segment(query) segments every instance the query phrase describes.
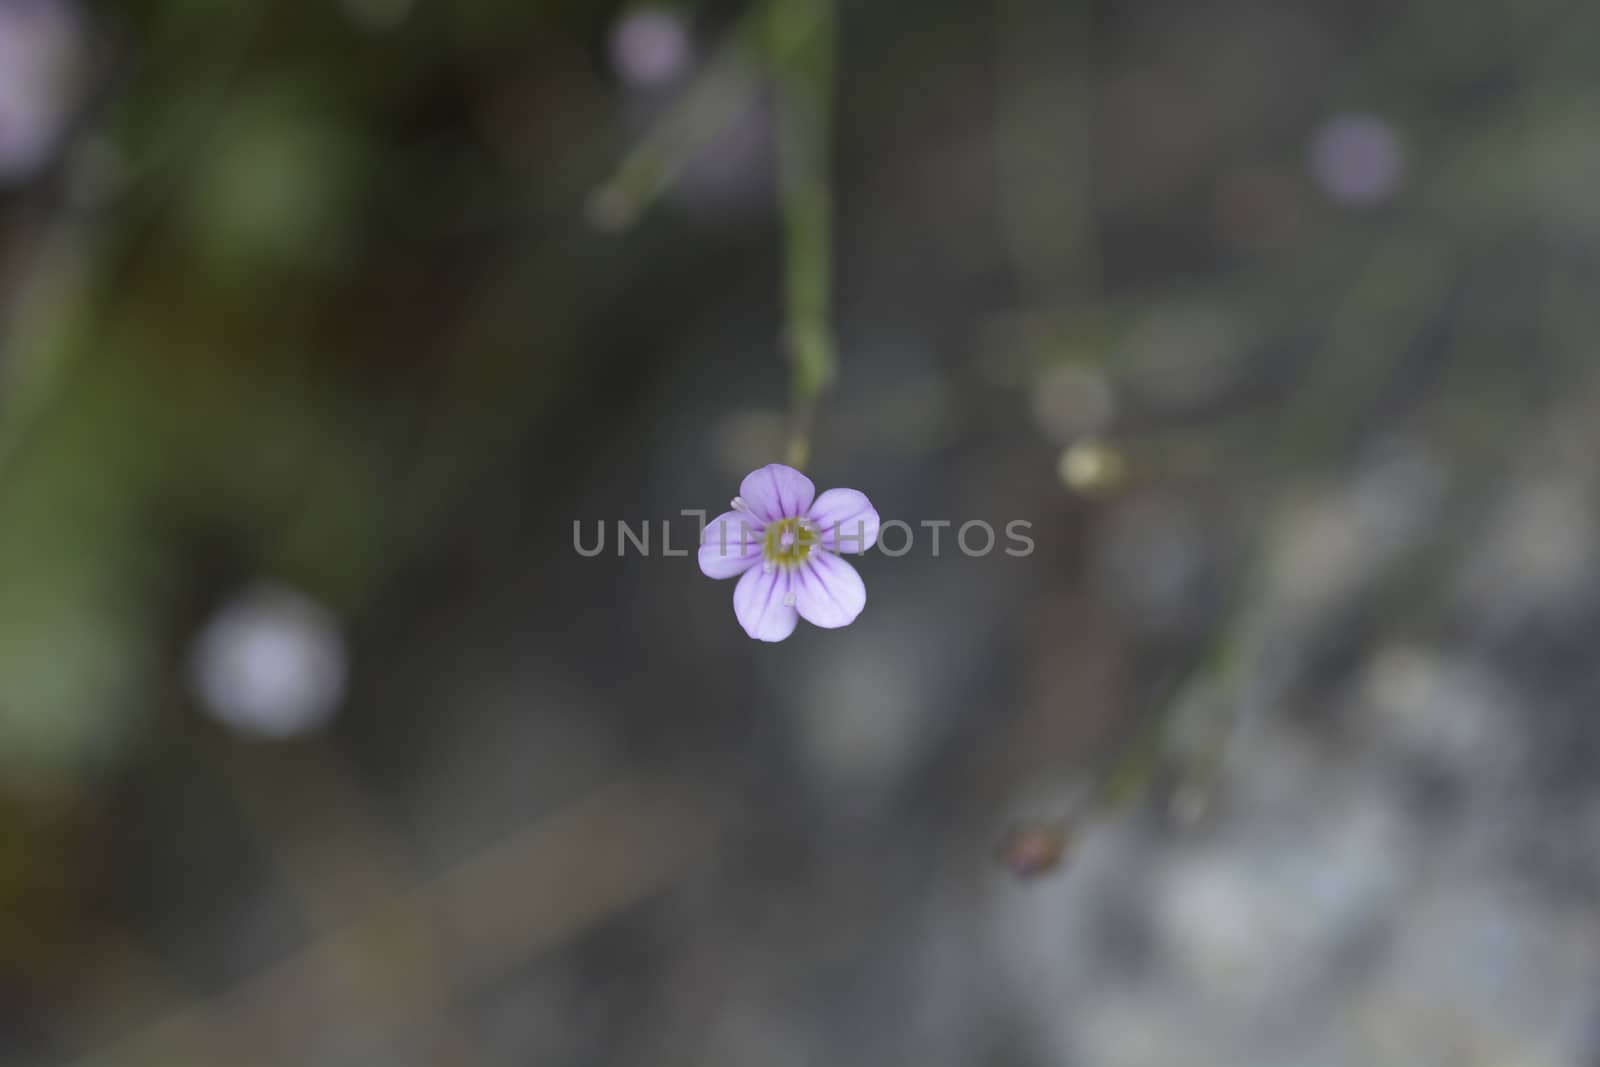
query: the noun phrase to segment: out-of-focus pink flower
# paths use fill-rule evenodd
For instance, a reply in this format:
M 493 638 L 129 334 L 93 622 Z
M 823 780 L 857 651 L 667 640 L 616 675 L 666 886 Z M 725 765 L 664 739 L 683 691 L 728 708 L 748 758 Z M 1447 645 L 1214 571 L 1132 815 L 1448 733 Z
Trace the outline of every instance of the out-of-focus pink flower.
M 316 731 L 331 719 L 346 690 L 347 658 L 343 636 L 335 617 L 321 605 L 297 591 L 277 585 L 261 585 L 247 589 L 226 604 L 205 626 L 194 642 L 189 663 L 191 682 L 207 711 L 234 731 L 255 738 L 285 738 Z
M 679 13 L 663 8 L 639 8 L 624 14 L 613 27 L 610 40 L 611 60 L 618 75 L 625 83 L 641 88 L 653 88 L 672 82 L 684 72 L 690 60 L 691 42 L 688 29 Z
M 1310 166 L 1314 178 L 1328 196 L 1337 202 L 1356 207 L 1372 205 L 1387 199 L 1397 191 L 1405 178 L 1406 158 L 1404 147 L 1393 126 L 1378 116 L 1349 113 L 1331 119 L 1317 131 L 1310 150 Z
M 77 8 L 64 0 L 0 0 L 0 185 L 24 181 L 45 167 L 60 146 L 77 93 L 76 78 L 82 50 L 82 27 Z

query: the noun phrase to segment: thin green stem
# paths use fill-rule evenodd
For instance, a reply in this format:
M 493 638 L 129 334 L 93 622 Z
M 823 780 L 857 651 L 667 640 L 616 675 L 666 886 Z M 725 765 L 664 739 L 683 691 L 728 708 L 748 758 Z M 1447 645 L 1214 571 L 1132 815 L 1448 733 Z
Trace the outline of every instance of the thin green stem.
M 802 468 L 810 461 L 813 417 L 819 396 L 835 379 L 837 361 L 831 323 L 832 254 L 831 241 L 832 209 L 831 153 L 836 21 L 835 0 L 769 0 L 768 34 L 776 96 L 786 322 L 784 339 L 791 370 L 791 402 L 787 461 Z

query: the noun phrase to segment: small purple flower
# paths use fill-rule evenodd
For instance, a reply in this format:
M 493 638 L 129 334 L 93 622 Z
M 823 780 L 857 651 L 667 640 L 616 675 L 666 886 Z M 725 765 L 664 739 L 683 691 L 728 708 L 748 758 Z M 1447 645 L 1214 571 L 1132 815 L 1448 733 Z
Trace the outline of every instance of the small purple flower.
M 844 552 L 863 553 L 877 541 L 880 517 L 864 494 L 854 489 L 831 489 L 816 497 L 813 483 L 803 473 L 781 464 L 770 464 L 747 475 L 730 510 L 707 523 L 698 554 L 700 567 L 707 576 L 718 579 L 740 576 L 733 598 L 736 617 L 750 637 L 766 642 L 782 641 L 793 632 L 800 617 L 822 628 L 838 628 L 851 624 L 864 608 L 867 593 L 858 572 L 840 556 Z

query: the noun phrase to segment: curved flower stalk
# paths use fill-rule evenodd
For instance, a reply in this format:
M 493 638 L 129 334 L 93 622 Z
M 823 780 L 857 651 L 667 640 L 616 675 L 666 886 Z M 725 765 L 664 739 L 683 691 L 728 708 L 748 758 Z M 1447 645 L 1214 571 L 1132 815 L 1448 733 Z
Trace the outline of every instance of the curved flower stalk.
M 783 641 L 795 630 L 799 617 L 821 628 L 839 628 L 854 622 L 866 604 L 865 586 L 855 568 L 841 557 L 845 553 L 862 554 L 876 543 L 881 518 L 863 493 L 853 489 L 831 489 L 817 496 L 812 481 L 799 471 L 780 464 L 770 464 L 746 475 L 730 510 L 708 522 L 697 554 L 702 572 L 715 579 L 740 577 L 733 596 L 736 617 L 750 638 L 770 642 Z

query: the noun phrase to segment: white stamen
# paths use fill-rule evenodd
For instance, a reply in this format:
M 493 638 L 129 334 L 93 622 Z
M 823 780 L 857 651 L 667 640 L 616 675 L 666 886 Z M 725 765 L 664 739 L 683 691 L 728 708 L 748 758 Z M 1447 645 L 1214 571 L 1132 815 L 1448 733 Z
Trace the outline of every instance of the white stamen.
M 775 568 L 775 562 L 770 559 L 766 559 L 763 564 L 763 573 L 771 573 Z
M 734 511 L 747 512 L 750 510 L 748 503 L 741 496 L 737 496 L 732 499 L 730 506 Z
M 785 595 L 782 603 L 786 606 L 794 606 L 797 599 L 795 592 L 790 592 Z

